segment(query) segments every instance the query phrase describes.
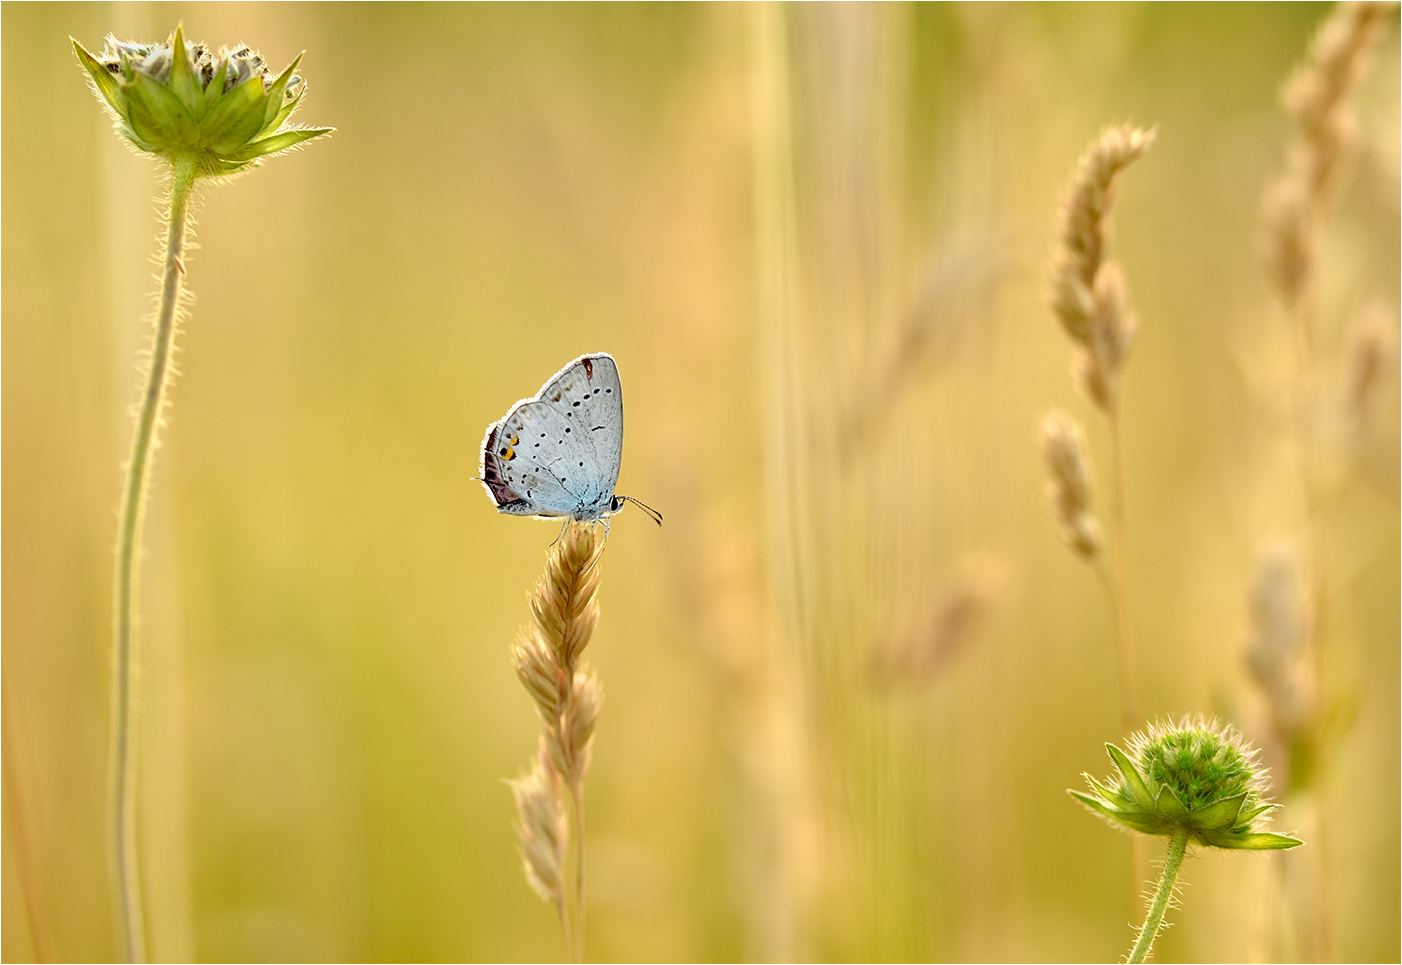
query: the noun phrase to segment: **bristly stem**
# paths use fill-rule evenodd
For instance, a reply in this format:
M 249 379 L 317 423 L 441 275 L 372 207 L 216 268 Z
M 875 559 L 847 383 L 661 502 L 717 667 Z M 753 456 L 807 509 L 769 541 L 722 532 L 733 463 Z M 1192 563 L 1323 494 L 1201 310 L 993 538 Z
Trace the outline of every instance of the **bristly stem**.
M 146 954 L 136 833 L 136 732 L 135 711 L 137 566 L 151 464 L 163 408 L 184 269 L 182 260 L 189 204 L 197 169 L 193 158 L 176 157 L 172 167 L 161 293 L 150 359 L 125 476 L 120 513 L 115 584 L 112 753 L 109 798 L 109 816 L 121 959 L 132 963 L 145 961 Z
M 1164 916 L 1168 907 L 1186 849 L 1187 841 L 1187 830 L 1179 829 L 1174 833 L 1169 846 L 1162 875 L 1147 917 L 1127 961 L 1133 965 L 1144 962 L 1162 925 Z

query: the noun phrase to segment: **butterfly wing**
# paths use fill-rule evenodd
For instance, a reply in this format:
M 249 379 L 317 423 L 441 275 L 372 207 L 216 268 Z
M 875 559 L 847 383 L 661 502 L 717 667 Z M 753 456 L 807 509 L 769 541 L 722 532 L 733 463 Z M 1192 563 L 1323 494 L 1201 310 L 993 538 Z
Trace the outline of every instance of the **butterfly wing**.
M 554 517 L 578 514 L 588 489 L 587 480 L 573 455 L 580 452 L 579 431 L 572 420 L 554 405 L 535 399 L 518 402 L 502 420 L 488 427 L 481 454 L 481 480 L 500 512 L 513 515 Z
M 587 511 L 604 511 L 613 497 L 621 462 L 623 431 L 623 414 L 621 384 L 615 360 L 606 353 L 583 355 L 566 366 L 542 387 L 537 399 L 558 409 L 588 444 L 575 447 L 574 460 L 567 468 L 584 477 L 588 490 L 581 494 Z

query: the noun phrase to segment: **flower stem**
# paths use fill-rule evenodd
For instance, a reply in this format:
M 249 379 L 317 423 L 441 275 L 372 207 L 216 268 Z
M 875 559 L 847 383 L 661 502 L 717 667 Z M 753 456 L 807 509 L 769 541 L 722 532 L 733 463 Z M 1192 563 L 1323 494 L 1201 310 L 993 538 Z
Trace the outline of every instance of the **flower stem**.
M 1172 894 L 1185 852 L 1187 843 L 1187 832 L 1181 829 L 1176 831 L 1170 843 L 1163 870 L 1154 899 L 1139 935 L 1130 953 L 1128 961 L 1132 965 L 1144 962 L 1161 927 Z
M 182 261 L 189 202 L 197 170 L 192 158 L 175 158 L 172 167 L 162 285 L 150 361 L 125 476 L 120 514 L 115 582 L 115 642 L 113 684 L 113 717 L 109 817 L 121 960 L 132 963 L 145 961 L 145 940 L 136 839 L 135 683 L 136 665 L 135 641 L 137 565 L 151 463 L 161 418 L 184 267 Z

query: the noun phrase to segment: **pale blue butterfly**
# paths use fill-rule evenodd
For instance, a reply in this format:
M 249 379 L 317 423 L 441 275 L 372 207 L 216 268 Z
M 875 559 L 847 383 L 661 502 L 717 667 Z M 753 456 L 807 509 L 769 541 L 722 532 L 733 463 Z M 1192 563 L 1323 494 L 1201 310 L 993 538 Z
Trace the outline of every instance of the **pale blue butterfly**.
M 662 516 L 633 497 L 613 494 L 622 460 L 623 414 L 621 385 L 616 363 L 610 355 L 601 353 L 580 356 L 547 381 L 534 398 L 520 400 L 497 422 L 487 427 L 481 450 L 480 480 L 501 514 L 542 517 L 568 517 L 585 522 L 604 520 L 632 501 L 661 525 Z

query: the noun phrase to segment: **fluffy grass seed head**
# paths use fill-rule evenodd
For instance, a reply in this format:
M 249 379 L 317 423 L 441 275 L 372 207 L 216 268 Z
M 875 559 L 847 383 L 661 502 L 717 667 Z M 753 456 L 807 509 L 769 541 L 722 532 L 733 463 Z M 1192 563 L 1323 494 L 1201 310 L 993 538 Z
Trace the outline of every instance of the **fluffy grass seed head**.
M 1045 416 L 1042 424 L 1040 445 L 1048 473 L 1046 492 L 1051 503 L 1053 516 L 1068 547 L 1088 562 L 1096 562 L 1102 547 L 1101 529 L 1090 509 L 1093 480 L 1083 432 L 1075 421 L 1062 412 L 1054 411 Z
M 1105 745 L 1117 771 L 1103 782 L 1085 774 L 1093 794 L 1069 790 L 1071 796 L 1114 825 L 1145 834 L 1171 836 L 1182 830 L 1191 842 L 1220 849 L 1263 850 L 1292 848 L 1304 843 L 1291 836 L 1261 830 L 1262 819 L 1278 805 L 1264 800 L 1265 775 L 1255 752 L 1234 729 L 1201 719 L 1185 718 L 1177 723 L 1159 723 L 1130 738 L 1128 754 L 1113 744 Z
M 76 40 L 71 43 L 95 90 L 114 117 L 117 130 L 138 149 L 173 161 L 177 158 L 193 158 L 198 176 L 226 176 L 242 171 L 262 159 L 329 132 L 332 128 L 296 128 L 286 124 L 305 94 L 306 84 L 295 72 L 302 55 L 276 75 L 250 47 L 225 48 L 215 55 L 205 44 L 186 41 L 179 24 L 167 41 L 158 44 L 141 44 L 108 37 L 105 49 L 95 57 Z
M 564 897 L 563 873 L 568 836 L 567 819 L 560 786 L 560 777 L 543 745 L 533 761 L 531 770 L 518 779 L 506 781 L 512 790 L 518 813 L 517 835 L 525 876 L 532 889 L 543 899 L 563 909 Z
M 1360 312 L 1351 325 L 1346 340 L 1345 397 L 1345 416 L 1355 432 L 1365 427 L 1376 404 L 1384 383 L 1395 371 L 1397 360 L 1395 322 L 1382 304 L 1376 301 L 1370 303 Z
M 1107 258 L 1108 222 L 1118 176 L 1125 167 L 1148 152 L 1157 132 L 1124 125 L 1106 129 L 1081 157 L 1073 183 L 1061 206 L 1061 238 L 1052 258 L 1050 302 L 1052 311 L 1078 350 L 1073 370 L 1078 382 L 1097 406 L 1107 411 L 1113 407 L 1118 374 L 1127 359 L 1136 328 L 1122 274 Z
M 1284 303 L 1291 308 L 1299 302 L 1310 275 L 1318 246 L 1325 201 L 1343 160 L 1350 152 L 1355 138 L 1350 99 L 1366 69 L 1393 3 L 1340 3 L 1317 31 L 1305 60 L 1294 70 L 1281 95 L 1286 110 L 1298 124 L 1298 136 L 1289 151 L 1287 169 L 1267 190 L 1263 208 L 1266 269 Z
M 572 522 L 567 525 L 547 559 L 546 570 L 529 599 L 535 630 L 555 652 L 557 663 L 571 672 L 591 637 L 599 617 L 596 597 L 601 575 L 599 563 L 604 547 L 592 524 Z
M 1257 561 L 1250 591 L 1251 634 L 1244 652 L 1247 669 L 1266 699 L 1276 729 L 1286 740 L 1293 740 L 1308 723 L 1312 712 L 1312 700 L 1306 675 L 1307 663 L 1302 659 L 1310 624 L 1309 608 L 1292 551 L 1284 544 L 1273 544 L 1263 549 Z

